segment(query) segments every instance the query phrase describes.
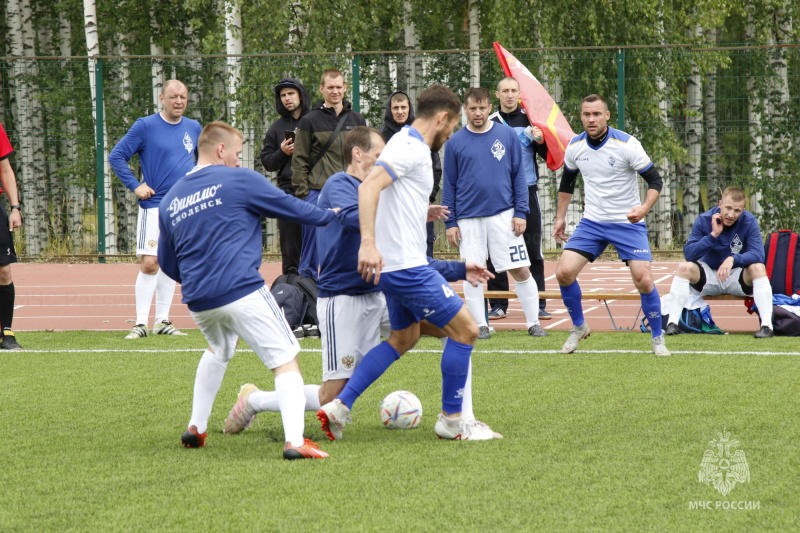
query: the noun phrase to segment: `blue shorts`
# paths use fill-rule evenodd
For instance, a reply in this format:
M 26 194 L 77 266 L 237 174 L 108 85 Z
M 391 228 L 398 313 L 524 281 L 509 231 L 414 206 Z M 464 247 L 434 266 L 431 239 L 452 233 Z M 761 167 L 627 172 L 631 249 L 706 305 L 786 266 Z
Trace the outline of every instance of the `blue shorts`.
M 570 250 L 580 253 L 593 261 L 600 256 L 609 244 L 614 246 L 621 260 L 626 261 L 632 260 L 653 261 L 649 245 L 646 223 L 599 223 L 583 218 L 580 222 L 564 247 L 565 250 Z
M 445 279 L 435 270 L 427 265 L 398 271 L 381 273 L 379 285 L 385 296 L 392 330 L 403 330 L 424 319 L 441 328 L 447 325 L 460 310 L 463 305 L 462 299 L 456 294 Z

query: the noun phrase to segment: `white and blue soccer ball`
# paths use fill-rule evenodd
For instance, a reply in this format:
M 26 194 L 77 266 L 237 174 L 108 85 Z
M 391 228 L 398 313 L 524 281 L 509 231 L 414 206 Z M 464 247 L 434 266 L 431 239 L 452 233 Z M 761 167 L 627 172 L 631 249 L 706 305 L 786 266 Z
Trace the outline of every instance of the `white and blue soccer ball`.
M 413 393 L 406 391 L 395 391 L 386 396 L 382 402 L 380 409 L 381 420 L 385 427 L 392 429 L 411 429 L 417 427 L 421 420 L 423 412 L 421 402 Z

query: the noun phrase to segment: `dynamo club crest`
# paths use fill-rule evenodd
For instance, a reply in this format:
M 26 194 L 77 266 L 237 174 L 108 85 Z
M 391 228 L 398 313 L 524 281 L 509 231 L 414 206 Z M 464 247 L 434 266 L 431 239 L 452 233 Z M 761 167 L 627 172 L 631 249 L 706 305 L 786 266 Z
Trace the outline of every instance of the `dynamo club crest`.
M 506 150 L 504 146 L 500 140 L 496 139 L 492 146 L 491 151 L 492 155 L 499 161 L 505 156 Z
M 708 443 L 712 448 L 705 451 L 699 470 L 699 481 L 707 485 L 712 484 L 716 490 L 725 496 L 733 490 L 737 483 L 746 483 L 750 481 L 749 466 L 744 451 L 738 448 L 741 442 L 731 438 L 731 433 L 724 430 L 716 438 Z
M 183 143 L 184 147 L 188 153 L 192 153 L 194 149 L 194 145 L 192 140 L 188 133 L 189 132 L 185 132 L 183 139 Z

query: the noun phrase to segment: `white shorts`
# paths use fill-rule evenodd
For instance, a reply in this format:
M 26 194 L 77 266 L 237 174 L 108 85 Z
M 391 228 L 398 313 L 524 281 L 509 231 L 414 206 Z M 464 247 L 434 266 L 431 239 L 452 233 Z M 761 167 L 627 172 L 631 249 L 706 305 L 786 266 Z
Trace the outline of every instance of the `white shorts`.
M 323 382 L 335 379 L 349 379 L 367 352 L 379 344 L 381 336 L 388 336 L 391 329 L 385 298 L 381 291 L 360 295 L 338 295 L 333 297 L 317 298 L 317 310 L 322 346 L 322 366 Z
M 239 338 L 243 339 L 269 369 L 274 369 L 292 361 L 300 351 L 300 347 L 280 308 L 265 286 L 250 294 L 224 306 L 199 312 L 190 311 L 191 315 L 204 335 L 210 347 L 219 358 L 227 362 L 232 358 Z
M 716 276 L 717 272 L 702 261 L 697 262 L 705 273 L 706 281 L 702 291 L 698 293 L 695 289 L 691 288 L 692 295 L 697 293 L 701 296 L 718 295 L 727 294 L 742 297 L 752 296 L 750 294 L 745 294 L 740 283 L 740 278 L 742 275 L 742 268 L 738 267 L 731 269 L 730 275 L 724 283 L 719 281 Z
M 498 214 L 488 217 L 480 217 L 457 220 L 461 235 L 460 254 L 462 259 L 475 262 L 484 266 L 489 256 L 498 274 L 512 269 L 531 266 L 524 240 L 523 235 L 515 236 L 512 228 L 513 208 Z
M 158 222 L 158 208 L 141 208 L 140 206 L 137 218 L 137 248 L 136 253 L 138 257 L 145 255 L 156 256 L 160 232 Z

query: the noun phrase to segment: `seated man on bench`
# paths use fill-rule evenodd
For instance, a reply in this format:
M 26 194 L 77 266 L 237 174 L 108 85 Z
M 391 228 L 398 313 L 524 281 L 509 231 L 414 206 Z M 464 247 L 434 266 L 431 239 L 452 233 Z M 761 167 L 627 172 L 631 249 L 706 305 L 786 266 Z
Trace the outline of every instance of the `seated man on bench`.
M 761 319 L 761 328 L 755 334 L 755 338 L 768 338 L 774 335 L 772 327 L 772 289 L 766 273 L 764 247 L 760 228 L 754 215 L 745 210 L 746 196 L 741 189 L 734 187 L 724 189 L 719 205 L 700 215 L 694 222 L 690 236 L 683 250 L 686 261 L 680 263 L 671 286 L 669 305 L 669 322 L 665 333 L 670 336 L 679 334 L 678 320 L 689 295 L 700 296 L 727 294 L 744 297 L 752 296 L 759 311 Z

